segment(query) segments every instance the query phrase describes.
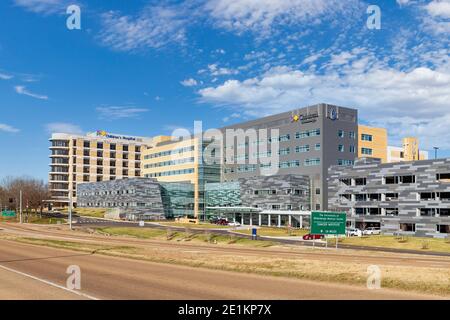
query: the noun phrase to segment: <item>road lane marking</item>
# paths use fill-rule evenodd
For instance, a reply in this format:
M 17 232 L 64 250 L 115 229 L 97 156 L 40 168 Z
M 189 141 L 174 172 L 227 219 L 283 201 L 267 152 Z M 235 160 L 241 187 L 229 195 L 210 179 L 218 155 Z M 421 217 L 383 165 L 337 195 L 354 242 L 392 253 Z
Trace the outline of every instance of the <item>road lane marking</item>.
M 47 280 L 39 278 L 29 274 L 21 272 L 22 271 L 15 270 L 2 265 L 0 265 L 0 268 L 32 279 L 43 283 L 52 286 L 72 293 L 89 299 L 92 300 L 100 300 L 100 299 L 75 290 L 72 290 Z

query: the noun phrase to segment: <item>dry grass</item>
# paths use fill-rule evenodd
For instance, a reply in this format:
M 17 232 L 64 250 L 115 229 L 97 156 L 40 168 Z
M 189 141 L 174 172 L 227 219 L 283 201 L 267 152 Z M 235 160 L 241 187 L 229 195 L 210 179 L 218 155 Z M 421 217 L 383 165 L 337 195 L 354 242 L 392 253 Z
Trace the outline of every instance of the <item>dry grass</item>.
M 416 237 L 405 237 L 383 236 L 370 236 L 368 237 L 352 237 L 340 239 L 340 243 L 353 245 L 357 245 L 375 247 L 391 248 L 426 251 L 445 252 L 450 253 L 450 243 L 445 239 L 424 238 Z
M 213 224 L 204 222 L 198 223 L 200 224 L 188 223 L 184 223 L 169 221 L 166 221 L 162 222 L 157 222 L 160 224 L 165 226 L 180 227 L 184 228 L 205 229 L 230 229 L 230 227 Z
M 260 227 L 258 230 L 258 235 L 261 236 L 283 237 L 296 236 L 302 236 L 309 233 L 309 230 L 303 229 L 293 229 L 289 230 L 288 228 L 284 228 L 264 227 Z M 248 229 L 244 230 L 237 230 L 235 231 L 241 233 L 245 234 L 250 235 L 252 234 L 252 228 L 249 227 Z
M 104 218 L 104 216 L 108 210 L 109 209 L 101 208 L 77 208 L 73 210 L 73 213 L 77 214 L 81 216 L 93 217 L 98 218 Z M 69 209 L 65 209 L 61 211 L 67 213 Z
M 200 232 L 187 228 L 182 231 L 170 230 L 163 230 L 144 228 L 146 229 L 128 228 L 104 227 L 106 228 L 98 228 L 97 232 L 104 234 L 115 236 L 128 236 L 143 239 L 168 240 L 168 241 L 183 242 L 190 241 L 188 242 L 212 243 L 220 245 L 229 244 L 241 245 L 255 247 L 269 247 L 275 245 L 275 243 L 268 241 L 255 241 L 248 239 L 237 237 L 233 235 L 225 236 L 212 234 L 206 230 Z

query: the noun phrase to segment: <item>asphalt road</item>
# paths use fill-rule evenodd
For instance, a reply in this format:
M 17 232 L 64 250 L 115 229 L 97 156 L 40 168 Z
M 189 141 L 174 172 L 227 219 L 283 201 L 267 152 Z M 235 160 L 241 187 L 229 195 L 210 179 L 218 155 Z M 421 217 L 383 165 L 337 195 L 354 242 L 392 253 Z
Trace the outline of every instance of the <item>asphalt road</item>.
M 140 299 L 168 300 L 175 299 L 188 300 L 211 299 L 254 299 L 263 300 L 286 299 L 419 299 L 434 298 L 429 296 L 390 290 L 369 290 L 364 287 L 349 286 L 265 276 L 211 270 L 125 259 L 24 244 L 0 239 L 0 268 L 9 268 L 0 273 L 0 299 L 34 299 L 47 298 L 70 299 Z M 85 296 L 76 295 L 61 288 L 65 286 L 68 275 L 65 270 L 73 264 L 81 268 L 81 289 L 79 293 Z

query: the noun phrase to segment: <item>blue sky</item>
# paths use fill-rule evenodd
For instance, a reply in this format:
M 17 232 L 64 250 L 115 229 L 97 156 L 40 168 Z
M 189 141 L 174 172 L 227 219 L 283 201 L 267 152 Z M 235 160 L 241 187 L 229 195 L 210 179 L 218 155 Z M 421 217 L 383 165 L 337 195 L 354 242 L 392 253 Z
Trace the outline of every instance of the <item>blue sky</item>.
M 386 126 L 389 130 L 391 144 L 399 144 L 401 136 L 419 135 L 423 148 L 441 147 L 440 156 L 450 156 L 450 61 L 449 54 L 450 24 L 450 0 L 391 0 L 366 2 L 358 0 L 188 0 L 184 1 L 54 0 L 6 0 L 0 2 L 0 141 L 3 151 L 0 156 L 0 177 L 11 175 L 30 175 L 47 180 L 48 164 L 48 137 L 54 131 L 86 132 L 101 129 L 117 133 L 147 136 L 169 134 L 177 127 L 192 128 L 194 120 L 202 120 L 208 129 L 321 102 L 333 103 L 360 109 L 360 121 L 371 125 Z M 66 26 L 66 7 L 75 3 L 81 7 L 81 30 L 69 30 Z M 367 9 L 372 3 L 381 8 L 381 30 L 367 29 Z

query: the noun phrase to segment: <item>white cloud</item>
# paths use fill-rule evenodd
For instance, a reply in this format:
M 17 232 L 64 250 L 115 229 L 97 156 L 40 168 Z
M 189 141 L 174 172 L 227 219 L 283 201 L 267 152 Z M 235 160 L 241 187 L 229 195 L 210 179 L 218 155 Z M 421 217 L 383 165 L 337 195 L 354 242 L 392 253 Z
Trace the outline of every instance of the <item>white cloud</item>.
M 0 73 L 0 79 L 3 80 L 8 80 L 13 78 L 13 76 L 9 74 L 4 73 Z
M 450 34 L 450 0 L 434 0 L 422 7 L 427 14 L 423 19 L 422 25 L 424 29 L 438 35 L 445 34 Z M 449 42 L 447 36 L 447 43 Z
M 83 130 L 77 125 L 69 123 L 60 122 L 56 122 L 54 123 L 50 123 L 45 126 L 46 127 L 46 131 L 50 133 L 62 133 L 75 134 L 79 135 L 83 134 Z
M 171 43 L 183 43 L 185 39 L 187 20 L 189 16 L 180 7 L 158 6 L 146 8 L 136 16 L 122 15 L 119 12 L 111 11 L 101 14 L 101 20 L 102 28 L 98 36 L 102 44 L 118 51 L 135 51 L 150 48 L 159 48 L 167 45 Z
M 26 95 L 37 99 L 44 100 L 48 100 L 48 96 L 34 93 L 28 90 L 27 90 L 25 86 L 15 86 L 14 88 L 17 93 L 22 95 Z
M 397 70 L 378 60 L 371 54 L 365 54 L 334 68 L 330 67 L 325 72 L 305 71 L 289 67 L 273 68 L 259 76 L 245 79 L 241 81 L 232 79 L 215 86 L 209 86 L 198 91 L 201 101 L 228 107 L 254 117 L 272 114 L 322 102 L 357 108 L 360 110 L 360 117 L 365 120 L 381 119 L 383 124 L 390 127 L 392 121 L 396 122 L 395 129 L 405 135 L 422 133 L 424 145 L 428 147 L 434 142 L 439 142 L 441 146 L 450 149 L 450 137 L 443 127 L 448 126 L 450 115 L 450 60 L 448 59 L 432 68 L 419 67 L 408 70 Z M 413 126 L 410 122 L 398 121 L 406 116 L 415 121 Z
M 450 18 L 450 0 L 435 0 L 426 5 L 426 8 L 429 14 L 434 17 Z
M 27 10 L 34 13 L 51 14 L 58 13 L 65 14 L 65 10 L 68 4 L 67 0 L 14 0 L 15 5 L 23 8 Z
M 20 130 L 16 128 L 9 125 L 0 123 L 0 131 L 6 132 L 9 133 L 16 133 L 20 131 Z
M 125 106 L 126 107 L 120 106 L 108 106 L 104 107 L 99 107 L 95 109 L 99 114 L 99 118 L 105 120 L 115 120 L 129 118 L 137 118 L 140 114 L 150 111 L 145 108 L 141 108 Z
M 235 70 L 223 67 L 218 67 L 218 65 L 216 64 L 211 64 L 207 66 L 209 70 L 211 75 L 213 76 L 232 75 L 238 74 L 240 72 L 237 70 Z
M 191 78 L 187 79 L 186 79 L 180 82 L 183 86 L 189 87 L 196 86 L 198 83 L 195 79 Z
M 205 9 L 213 20 L 216 26 L 241 33 L 250 30 L 268 34 L 276 24 L 289 24 L 307 22 L 312 22 L 317 23 L 320 18 L 325 19 L 345 12 L 350 11 L 358 5 L 358 0 L 292 0 L 288 1 L 282 0 L 210 0 L 205 4 Z
M 222 119 L 225 123 L 231 120 L 232 119 L 239 119 L 243 116 L 241 114 L 237 113 L 233 113 L 229 115 L 230 116 L 225 117 Z
M 410 0 L 396 0 L 396 1 L 400 6 L 407 5 L 411 4 L 413 2 Z

